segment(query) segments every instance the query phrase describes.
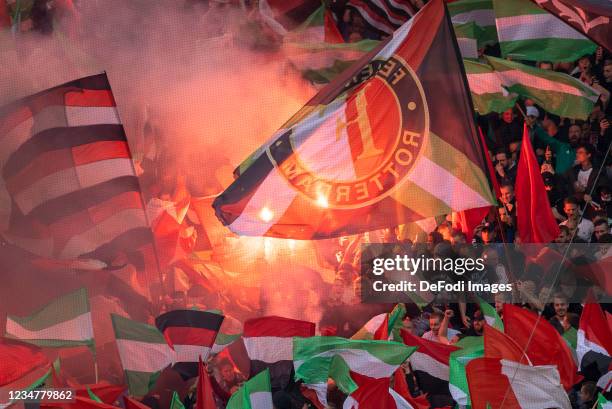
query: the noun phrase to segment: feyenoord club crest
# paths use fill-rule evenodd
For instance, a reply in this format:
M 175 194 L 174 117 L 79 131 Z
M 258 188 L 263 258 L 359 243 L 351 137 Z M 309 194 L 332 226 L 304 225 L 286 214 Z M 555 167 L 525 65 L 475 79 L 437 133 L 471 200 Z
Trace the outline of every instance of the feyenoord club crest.
M 345 91 L 331 103 L 314 107 L 299 118 L 293 126 L 267 149 L 268 156 L 289 184 L 300 193 L 321 207 L 344 209 L 358 208 L 371 205 L 388 196 L 403 180 L 412 168 L 426 143 L 429 130 L 429 113 L 422 85 L 413 70 L 399 56 L 394 56 L 385 61 L 375 61 L 367 66 L 345 86 Z

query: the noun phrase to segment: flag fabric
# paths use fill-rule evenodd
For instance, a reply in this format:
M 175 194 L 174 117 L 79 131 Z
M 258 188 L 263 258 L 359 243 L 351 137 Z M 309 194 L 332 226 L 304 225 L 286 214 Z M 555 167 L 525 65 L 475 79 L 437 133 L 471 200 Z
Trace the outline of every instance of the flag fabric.
M 68 347 L 85 345 L 93 348 L 94 344 L 93 326 L 87 290 L 83 288 L 54 300 L 29 316 L 23 317 L 8 315 L 6 323 L 6 336 L 44 347 Z
M 487 56 L 487 61 L 494 70 L 502 85 L 508 92 L 517 94 L 530 99 L 547 111 L 563 117 L 577 119 L 587 119 L 599 97 L 599 92 L 575 78 L 563 73 L 540 69 L 515 62 L 493 57 Z
M 150 409 L 149 407 L 138 401 L 132 398 L 125 396 L 124 397 L 124 405 L 125 409 Z
M 482 298 L 478 297 L 479 307 L 484 317 L 487 324 L 493 327 L 498 330 L 503 332 L 504 330 L 503 322 L 497 312 L 494 306 L 483 300 Z
M 390 35 L 415 14 L 417 10 L 410 1 L 404 0 L 349 0 L 347 6 L 357 11 L 364 20 L 367 27 L 376 33 L 381 36 Z
M 522 243 L 551 243 L 560 233 L 557 222 L 554 217 L 541 174 L 540 167 L 531 143 L 527 125 L 525 122 L 523 133 L 515 187 L 517 208 L 516 213 L 518 236 Z
M 454 400 L 461 406 L 471 407 L 468 382 L 466 375 L 466 365 L 473 359 L 484 357 L 484 350 L 483 337 L 473 337 L 469 336 L 458 341 L 455 345 L 461 349 L 455 351 L 450 354 L 449 361 L 449 390 Z
M 154 385 L 161 371 L 173 363 L 175 353 L 168 345 L 162 333 L 155 327 L 128 319 L 111 313 L 111 319 L 122 366 L 124 370 L 130 393 L 134 396 L 145 396 Z
M 442 0 L 432 0 L 394 34 L 383 47 L 363 56 L 364 63 L 356 64 L 336 78 L 285 124 L 268 143 L 254 153 L 239 167 L 237 179 L 215 201 L 213 205 L 220 220 L 234 232 L 243 235 L 307 239 L 317 239 L 347 235 L 416 221 L 461 210 L 491 205 L 494 201 L 484 170 L 482 151 L 472 119 L 472 111 L 457 50 Z
M 321 403 L 326 404 L 327 381 L 330 377 L 334 379 L 340 390 L 347 394 L 354 392 L 359 387 L 356 378 L 365 377 L 360 379 L 383 379 L 388 380 L 402 363 L 406 360 L 415 349 L 393 341 L 361 340 L 351 340 L 339 337 L 321 336 L 322 337 L 295 338 L 294 345 L 294 367 L 296 380 L 302 380 L 307 388 L 315 391 Z
M 270 374 L 269 370 L 265 369 L 250 379 L 239 388 L 230 398 L 225 409 L 273 409 Z
M 224 319 L 223 315 L 211 312 L 194 310 L 173 310 L 158 316 L 155 321 L 156 327 L 164 336 L 168 344 L 175 352 L 175 363 L 173 367 L 178 372 L 186 379 L 197 376 L 198 372 L 198 362 L 200 358 L 206 360 L 210 353 L 219 330 Z
M 495 19 L 502 56 L 520 60 L 543 61 L 574 61 L 585 55 L 589 55 L 595 53 L 596 45 L 576 30 L 545 10 L 541 9 L 529 0 L 493 0 Z
M 198 363 L 198 379 L 196 401 L 195 409 L 216 409 L 217 407 L 213 393 L 212 385 L 208 374 L 203 364 L 201 358 Z
M 102 402 L 108 404 L 113 404 L 126 389 L 125 385 L 115 385 L 105 381 L 101 381 L 95 384 L 88 384 L 84 385 L 78 384 L 68 381 L 66 385 L 74 390 L 76 396 L 80 396 L 86 398 L 99 402 Z
M 284 42 L 297 43 L 343 43 L 344 41 L 342 36 L 335 23 L 333 15 L 330 10 L 325 7 L 322 3 L 303 23 L 294 30 L 288 33 L 283 39 Z
M 0 142 L 3 148 L 0 158 L 0 194 L 10 199 L 0 211 L 0 228 L 7 240 L 39 256 L 63 259 L 87 258 L 100 260 L 109 264 L 120 254 L 128 254 L 145 245 L 152 245 L 152 235 L 146 219 L 138 179 L 135 173 L 126 137 L 109 83 L 105 73 L 79 79 L 35 94 L 0 109 Z
M 410 363 L 416 377 L 419 385 L 422 390 L 429 393 L 441 393 L 441 391 L 448 391 L 449 375 L 450 371 L 449 366 L 450 354 L 460 349 L 457 346 L 447 345 L 437 342 L 424 339 L 402 330 L 401 334 L 404 344 L 418 348 L 410 358 Z
M 74 402 L 64 403 L 65 402 L 49 403 L 40 403 L 40 409 L 117 409 L 117 407 L 106 403 L 97 401 L 93 399 L 81 396 L 75 396 Z
M 6 3 L 6 0 L 0 0 L 0 29 L 7 29 L 11 27 L 11 19 L 8 11 L 8 7 Z
M 51 373 L 51 364 L 41 350 L 37 347 L 23 342 L 0 337 L 0 408 L 6 408 L 14 404 L 10 401 L 9 391 L 22 390 L 31 390 L 38 387 L 46 381 Z
M 226 334 L 218 332 L 210 352 L 213 354 L 217 354 L 221 352 L 231 344 L 235 341 L 240 338 L 242 334 Z
M 571 405 L 569 399 L 560 382 L 559 371 L 552 365 L 535 366 L 523 365 L 515 362 L 493 358 L 477 358 L 468 363 L 466 369 L 472 405 L 472 409 L 493 409 L 548 408 L 552 407 L 566 409 L 570 409 Z
M 514 340 L 530 359 L 533 365 L 556 365 L 564 387 L 567 391 L 582 378 L 576 374 L 578 370 L 568 345 L 554 327 L 547 321 L 538 317 L 535 313 L 511 304 L 504 304 L 503 311 L 505 333 Z
M 258 2 L 259 14 L 265 23 L 280 36 L 285 36 L 288 32 L 297 28 L 301 24 L 316 10 L 321 6 L 320 0 L 261 0 Z
M 486 324 L 484 328 L 483 343 L 484 341 L 484 357 L 491 358 L 503 359 L 527 365 L 531 364 L 530 360 L 517 343 L 510 337 L 503 332 L 498 330 L 490 325 Z
M 607 400 L 601 393 L 598 393 L 597 404 L 597 409 L 612 409 L 612 402 Z
M 468 23 L 453 25 L 458 44 L 463 58 L 468 59 L 478 59 L 478 38 L 482 36 L 482 30 L 475 22 L 468 22 Z
M 492 0 L 458 0 L 460 1 L 449 2 L 447 6 L 454 26 L 455 25 L 474 23 L 480 30 L 480 36 L 478 39 L 478 48 L 482 48 L 486 45 L 491 45 L 498 42 L 497 36 L 497 32 L 495 24 L 495 17 Z
M 405 399 L 394 390 L 389 388 L 389 379 L 365 379 L 359 381 L 359 387 L 344 400 L 343 409 L 413 409 L 413 406 L 408 403 Z
M 155 242 L 155 248 L 159 263 L 163 267 L 174 264 L 177 261 L 184 258 L 190 253 L 193 248 L 188 239 L 192 236 L 195 229 L 193 226 L 187 226 L 183 223 L 190 206 L 190 197 L 186 197 L 178 202 L 171 201 L 167 201 L 156 198 L 151 199 L 147 205 L 147 210 L 153 233 Z
M 172 395 L 171 401 L 170 404 L 170 409 L 185 409 L 183 403 L 178 394 L 175 390 Z
M 608 2 L 598 2 L 587 0 L 535 0 L 536 4 L 574 28 L 595 42 L 607 49 L 612 51 L 612 5 Z
M 596 303 L 586 303 L 581 314 L 579 326 L 577 333 L 576 351 L 578 363 L 581 372 L 588 379 L 595 381 L 607 373 L 612 363 L 612 331 L 608 325 L 606 318 L 600 304 Z
M 403 398 L 409 403 L 412 408 L 417 409 L 428 409 L 430 405 L 428 399 L 427 401 L 426 395 L 422 394 L 417 397 L 412 397 L 411 393 L 409 389 L 408 384 L 406 380 L 406 375 L 402 368 L 398 368 L 394 374 L 394 380 L 393 391 L 395 392 Z
M 399 330 L 402 326 L 402 320 L 406 313 L 405 305 L 401 303 L 396 305 L 391 312 L 377 315 L 372 318 L 359 330 L 350 339 L 357 339 L 370 340 L 374 339 L 379 340 L 393 340 L 398 341 L 402 339 L 399 335 Z
M 300 42 L 285 42 L 282 47 L 284 52 L 293 66 L 302 73 L 302 77 L 316 85 L 327 84 L 357 61 L 364 55 L 372 50 L 381 43 L 374 40 L 366 39 L 357 42 L 349 43 L 330 43 L 322 42 L 316 43 Z
M 496 112 L 501 113 L 513 107 L 519 95 L 510 92 L 504 87 L 501 79 L 492 67 L 487 64 L 477 62 L 464 59 L 464 64 L 475 111 L 482 115 L 492 112 Z
M 244 324 L 243 340 L 247 353 L 251 361 L 250 374 L 252 376 L 268 368 L 273 387 L 285 387 L 289 381 L 293 363 L 294 337 L 310 337 L 315 335 L 315 324 L 310 322 L 273 316 L 248 319 Z

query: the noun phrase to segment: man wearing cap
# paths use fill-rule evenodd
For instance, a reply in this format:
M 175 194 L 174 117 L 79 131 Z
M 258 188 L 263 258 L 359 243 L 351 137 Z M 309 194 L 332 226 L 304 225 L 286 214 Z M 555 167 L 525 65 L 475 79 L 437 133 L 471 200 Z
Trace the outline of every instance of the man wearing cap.
M 559 132 L 555 125 L 550 127 L 556 128 L 555 134 L 551 135 L 538 126 L 534 124 L 534 136 L 535 142 L 541 146 L 549 146 L 555 156 L 555 170 L 556 174 L 563 174 L 573 166 L 575 161 L 576 155 L 575 148 L 577 144 L 572 146 L 571 141 L 570 143 L 562 141 L 553 136 Z M 556 122 L 549 120 L 554 124 Z
M 471 318 L 471 324 L 469 328 L 462 334 L 465 336 L 481 336 L 483 335 L 485 320 L 484 316 L 480 310 L 475 310 Z

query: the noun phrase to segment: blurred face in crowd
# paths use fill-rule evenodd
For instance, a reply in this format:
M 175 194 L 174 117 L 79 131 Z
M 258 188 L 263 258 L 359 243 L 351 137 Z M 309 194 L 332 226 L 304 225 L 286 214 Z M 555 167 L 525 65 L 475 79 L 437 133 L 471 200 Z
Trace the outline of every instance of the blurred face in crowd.
M 361 277 L 357 276 L 353 282 L 353 293 L 356 298 L 360 298 L 361 296 L 362 290 L 362 286 Z
M 503 153 L 497 153 L 495 156 L 496 161 L 501 164 L 504 168 L 507 168 L 509 164 L 508 158 L 506 154 L 506 153 L 501 152 Z
M 578 124 L 574 124 L 572 125 L 571 125 L 568 131 L 568 137 L 570 144 L 574 146 L 578 144 L 580 142 L 581 136 L 581 128 Z
M 564 229 L 562 230 L 561 230 L 559 235 L 555 240 L 556 243 L 565 243 L 569 242 L 570 237 L 565 229 Z
M 479 315 L 475 315 L 473 318 L 473 327 L 475 332 L 480 334 L 483 330 L 485 321 L 483 316 L 481 314 Z
M 566 316 L 568 307 L 569 306 L 566 299 L 558 297 L 554 297 L 553 302 L 555 313 L 558 318 L 562 318 Z
M 462 234 L 456 234 L 451 237 L 451 244 L 454 245 L 466 244 L 466 239 L 464 235 Z
M 607 224 L 605 223 L 599 223 L 601 224 L 597 224 L 594 228 L 594 234 L 597 240 L 600 240 L 601 236 L 608 233 L 609 232 L 609 228 Z
M 485 265 L 494 267 L 498 265 L 499 263 L 499 256 L 496 250 L 492 249 L 488 249 L 483 252 L 483 253 L 482 257 L 484 261 Z
M 576 154 L 576 159 L 581 165 L 584 164 L 590 164 L 591 154 L 583 147 L 577 149 Z
M 571 203 L 565 203 L 563 209 L 568 219 L 575 220 L 579 217 L 579 209 L 577 204 Z
M 610 64 L 606 64 L 603 69 L 603 75 L 605 79 L 606 82 L 612 82 L 612 63 L 608 63 Z
M 512 186 L 502 186 L 500 189 L 500 198 L 503 204 L 507 204 L 511 203 L 514 198 L 514 191 Z
M 500 314 L 503 310 L 503 306 L 505 303 L 504 295 L 500 293 L 497 293 L 495 296 L 495 308 L 498 314 Z
M 531 127 L 536 123 L 537 119 L 535 116 L 529 115 L 526 118 L 526 122 L 529 127 Z
M 220 369 L 220 374 L 223 380 L 227 382 L 232 382 L 234 379 L 234 371 L 232 366 L 230 365 L 223 365 Z
M 440 324 L 441 323 L 439 318 L 437 317 L 431 317 L 429 320 L 429 322 L 430 328 L 433 333 L 433 334 L 437 336 L 439 334 Z
M 540 68 L 540 69 L 547 70 L 553 70 L 553 66 L 552 63 L 548 62 L 542 62 L 539 64 Z
M 502 117 L 503 121 L 507 123 L 511 123 L 513 119 L 513 113 L 512 109 L 507 109 L 509 110 L 504 111 L 502 115 Z
M 494 241 L 495 237 L 495 230 L 483 229 L 481 233 L 481 237 L 484 243 L 490 243 Z
M 403 321 L 403 328 L 410 333 L 414 333 L 414 326 L 412 320 L 409 318 L 411 317 L 406 317 Z
M 585 57 L 582 57 L 578 62 L 578 66 L 581 72 L 585 72 L 591 69 L 591 62 L 589 58 Z

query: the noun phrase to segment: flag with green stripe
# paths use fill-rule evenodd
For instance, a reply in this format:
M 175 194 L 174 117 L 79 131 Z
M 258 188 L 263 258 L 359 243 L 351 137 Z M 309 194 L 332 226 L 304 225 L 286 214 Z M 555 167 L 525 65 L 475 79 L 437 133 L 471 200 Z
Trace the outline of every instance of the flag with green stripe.
M 269 368 L 257 374 L 241 386 L 230 398 L 225 409 L 273 409 L 271 387 Z
M 495 19 L 502 56 L 520 60 L 543 61 L 574 61 L 582 56 L 594 53 L 597 46 L 576 30 L 545 10 L 541 9 L 533 2 L 529 0 L 493 0 Z
M 213 345 L 211 349 L 211 354 L 218 354 L 239 338 L 240 338 L 242 334 L 225 334 L 219 332 L 216 337 Z
M 608 401 L 601 393 L 598 393 L 597 405 L 597 409 L 612 409 L 612 401 Z
M 498 42 L 495 21 L 495 17 L 492 0 L 460 0 L 448 4 L 448 9 L 454 26 L 469 23 L 474 23 L 480 31 L 478 39 L 478 49 Z
M 174 357 L 174 352 L 168 345 L 163 335 L 156 327 L 128 319 L 111 313 L 111 318 L 121 362 L 126 376 L 130 394 L 136 396 L 144 396 L 154 385 L 161 370 L 173 363 Z
M 475 111 L 482 115 L 492 112 L 496 112 L 500 113 L 514 106 L 518 97 L 515 93 L 510 93 L 503 87 L 500 79 L 497 75 L 492 67 L 488 65 L 464 59 L 464 65 Z
M 479 305 L 484 317 L 487 324 L 502 332 L 504 331 L 503 321 L 502 321 L 495 308 L 485 301 L 478 296 Z
M 575 78 L 563 73 L 548 70 L 544 70 L 515 62 L 493 57 L 487 57 L 487 61 L 494 70 L 502 85 L 509 92 L 531 99 L 546 111 L 563 117 L 575 119 L 587 119 L 600 93 L 586 84 Z
M 6 336 L 44 347 L 60 347 L 87 346 L 94 348 L 94 338 L 92 320 L 87 290 L 83 288 L 58 298 L 28 316 L 23 317 L 8 315 L 6 325 Z
M 302 380 L 307 387 L 316 390 L 320 389 L 327 381 L 328 377 L 332 377 L 344 393 L 351 394 L 357 387 L 356 383 L 350 378 L 350 372 L 376 379 L 391 377 L 395 371 L 416 349 L 397 342 L 389 341 L 359 340 L 353 340 L 337 337 L 317 337 L 301 338 L 295 337 L 294 342 L 294 366 L 296 380 Z
M 484 356 L 484 345 L 482 337 L 465 337 L 455 344 L 462 349 L 460 349 L 451 353 L 449 360 L 449 390 L 454 400 L 462 407 L 471 407 L 471 402 L 469 392 L 468 383 L 466 375 L 466 366 L 472 359 L 479 358 Z
M 402 326 L 402 319 L 406 313 L 406 309 L 404 303 L 398 303 L 390 313 L 385 313 L 377 315 L 372 318 L 359 330 L 350 339 L 359 340 L 370 340 L 374 339 L 385 340 L 393 340 L 402 341 L 399 332 Z
M 478 59 L 478 40 L 483 36 L 483 29 L 473 22 L 469 22 L 462 24 L 454 24 L 453 26 L 461 54 L 465 59 Z
M 171 401 L 170 404 L 170 409 L 185 409 L 185 408 L 177 392 L 175 390 L 172 395 Z

